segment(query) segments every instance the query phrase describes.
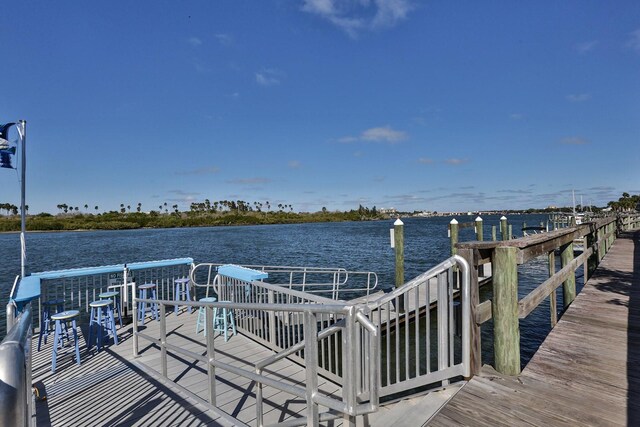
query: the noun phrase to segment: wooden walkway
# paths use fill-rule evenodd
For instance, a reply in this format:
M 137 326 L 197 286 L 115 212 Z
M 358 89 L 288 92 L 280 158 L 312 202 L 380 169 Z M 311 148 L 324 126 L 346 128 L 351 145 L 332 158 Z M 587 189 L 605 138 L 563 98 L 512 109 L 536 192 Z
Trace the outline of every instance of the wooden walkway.
M 467 425 L 472 426 L 576 426 L 590 425 L 597 426 L 640 426 L 640 232 L 625 234 L 618 238 L 592 277 L 518 377 L 509 377 L 499 374 L 490 367 L 485 366 L 480 374 L 463 387 L 429 424 L 433 426 Z

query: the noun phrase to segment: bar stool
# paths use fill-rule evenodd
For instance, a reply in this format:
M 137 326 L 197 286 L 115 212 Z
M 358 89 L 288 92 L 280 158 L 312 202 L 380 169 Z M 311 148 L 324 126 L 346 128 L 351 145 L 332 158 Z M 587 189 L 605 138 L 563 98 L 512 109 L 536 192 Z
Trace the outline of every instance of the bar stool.
M 200 325 L 204 326 L 203 327 L 205 337 L 207 332 L 206 313 L 206 307 L 200 307 L 198 311 L 197 321 L 196 326 L 196 333 L 200 333 Z M 218 301 L 216 297 L 206 297 L 199 299 L 199 302 L 214 302 Z
M 190 278 L 179 278 L 174 280 L 175 287 L 174 288 L 174 301 L 191 301 L 190 288 Z M 179 309 L 179 305 L 174 305 L 174 313 L 178 313 Z M 193 307 L 189 306 L 189 312 L 192 313 L 192 308 Z
M 119 292 L 115 291 L 107 291 L 99 294 L 98 297 L 101 299 L 113 299 L 114 301 L 114 310 L 116 310 L 118 315 L 120 325 L 121 329 L 123 326 L 120 303 Z
M 90 303 L 91 311 L 89 326 L 89 333 L 87 343 L 87 349 L 90 349 L 93 344 L 93 339 L 97 340 L 97 348 L 100 352 L 104 339 L 112 335 L 115 344 L 118 345 L 118 340 L 116 332 L 115 321 L 112 308 L 113 300 L 107 299 L 109 300 L 98 300 Z M 103 338 L 103 331 L 107 330 L 107 336 Z M 94 336 L 93 329 L 97 328 Z
M 58 349 L 63 347 L 63 336 L 62 325 L 64 322 L 66 330 L 68 320 L 72 322 L 72 324 L 76 361 L 79 366 L 80 364 L 80 357 L 79 348 L 76 319 L 79 315 L 79 310 L 70 310 L 68 311 L 64 311 L 51 315 L 51 320 L 55 322 L 55 327 L 52 360 L 52 373 L 55 373 L 57 359 Z
M 46 346 L 48 336 L 51 331 L 52 333 L 51 315 L 57 313 L 64 311 L 64 299 L 56 299 L 42 302 L 42 311 L 40 319 L 40 329 L 38 341 L 38 346 L 37 350 L 40 351 L 43 338 Z M 55 313 L 53 313 L 54 307 L 55 309 Z
M 157 300 L 157 296 L 156 291 L 157 285 L 154 283 L 148 283 L 138 286 L 139 294 L 138 299 L 147 299 Z M 143 322 L 147 311 L 148 310 L 152 312 L 155 319 L 159 321 L 158 308 L 157 302 L 151 303 L 138 303 L 138 320 Z
M 233 309 L 229 309 L 225 307 L 221 308 L 214 308 L 214 331 L 222 332 L 226 341 L 228 341 L 228 337 L 229 327 L 231 327 L 234 336 L 236 333 L 236 329 Z M 220 301 L 223 302 L 230 302 L 228 301 Z

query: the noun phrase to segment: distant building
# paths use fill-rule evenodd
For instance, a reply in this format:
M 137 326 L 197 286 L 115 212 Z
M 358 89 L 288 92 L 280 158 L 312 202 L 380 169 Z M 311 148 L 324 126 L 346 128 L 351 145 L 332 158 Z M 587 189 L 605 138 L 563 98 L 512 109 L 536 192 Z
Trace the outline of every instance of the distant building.
M 386 214 L 390 215 L 395 214 L 397 213 L 397 209 L 392 207 L 390 208 L 380 208 L 379 211 L 382 214 Z

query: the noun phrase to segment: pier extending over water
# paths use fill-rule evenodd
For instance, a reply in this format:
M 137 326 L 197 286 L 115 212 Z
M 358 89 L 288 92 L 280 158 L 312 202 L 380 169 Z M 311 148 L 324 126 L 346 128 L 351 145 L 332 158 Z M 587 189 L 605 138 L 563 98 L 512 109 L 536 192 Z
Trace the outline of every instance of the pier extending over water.
M 514 376 L 500 374 L 490 366 L 486 366 L 463 387 L 429 424 L 435 426 L 471 425 L 478 426 L 512 426 L 521 425 L 554 426 L 598 425 L 603 426 L 623 425 L 634 426 L 640 423 L 640 231 L 623 233 L 615 242 L 581 292 L 565 312 L 521 374 Z

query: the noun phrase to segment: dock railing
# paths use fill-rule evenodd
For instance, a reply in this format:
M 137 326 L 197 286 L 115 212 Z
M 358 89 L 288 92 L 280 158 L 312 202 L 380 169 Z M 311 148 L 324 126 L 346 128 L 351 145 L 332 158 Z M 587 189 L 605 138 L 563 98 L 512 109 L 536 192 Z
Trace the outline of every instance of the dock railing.
M 343 300 L 370 295 L 378 288 L 378 277 L 375 272 L 359 271 L 349 271 L 343 268 L 331 267 L 281 266 L 259 265 L 243 265 L 242 267 L 268 273 L 269 277 L 268 282 L 291 289 L 322 296 L 335 300 Z M 217 263 L 198 263 L 191 272 L 191 279 L 197 288 L 206 288 L 212 286 L 216 273 L 216 269 L 224 264 Z
M 325 421 L 345 417 L 354 417 L 377 410 L 378 329 L 372 325 L 364 312 L 367 307 L 357 307 L 328 300 L 321 303 L 289 289 L 259 282 L 226 284 L 235 293 L 236 288 L 243 296 L 248 283 L 257 291 L 278 302 L 263 303 L 220 301 L 211 303 L 191 302 L 191 306 L 197 309 L 204 306 L 206 325 L 213 325 L 213 309 L 232 309 L 240 332 L 266 344 L 275 342 L 280 354 L 266 359 L 257 365 L 236 366 L 220 361 L 216 354 L 214 333 L 207 333 L 206 338 L 207 353 L 203 355 L 172 344 L 167 340 L 166 307 L 174 307 L 175 300 L 137 300 L 137 303 L 154 302 L 159 303 L 160 319 L 160 336 L 156 337 L 139 330 L 134 322 L 134 347 L 139 339 L 151 342 L 160 348 L 161 375 L 167 377 L 168 353 L 178 354 L 187 360 L 202 361 L 206 366 L 208 376 L 209 392 L 207 403 L 216 410 L 216 370 L 223 370 L 255 381 L 260 387 L 268 386 L 306 400 L 306 417 L 293 419 L 288 425 L 317 425 L 319 420 Z M 302 363 L 304 367 L 306 379 L 304 387 L 283 379 L 277 379 L 262 373 L 262 369 L 285 356 Z M 330 350 L 329 354 L 338 356 L 331 359 L 337 374 L 331 376 L 343 386 L 342 398 L 322 393 L 318 386 L 320 372 L 329 373 L 322 365 L 327 356 L 325 350 L 332 345 L 349 350 L 336 353 Z M 284 328 L 269 330 L 270 321 L 286 318 L 294 319 L 294 323 Z M 256 414 L 258 420 L 262 420 L 263 410 L 260 390 L 257 395 Z M 367 380 L 356 383 L 360 378 L 355 372 L 367 372 Z M 318 405 L 329 408 L 330 412 L 319 415 Z M 279 302 L 285 300 L 283 293 L 292 298 L 291 303 Z M 134 356 L 138 355 L 138 349 L 134 348 Z
M 494 357 L 496 370 L 506 375 L 517 375 L 521 372 L 520 357 L 520 337 L 519 320 L 525 318 L 548 297 L 550 301 L 550 318 L 551 327 L 555 326 L 558 314 L 556 290 L 562 285 L 563 311 L 572 303 L 576 295 L 576 270 L 582 266 L 584 283 L 614 242 L 620 221 L 614 216 L 575 226 L 507 241 L 493 242 L 466 242 L 457 244 L 458 253 L 466 259 L 472 267 L 471 272 L 471 316 L 473 320 L 471 334 L 471 365 L 473 374 L 479 372 L 481 365 L 480 325 L 493 318 L 494 328 Z M 549 278 L 537 286 L 524 297 L 518 299 L 518 266 L 543 256 L 548 258 Z M 493 272 L 493 299 L 480 303 L 477 276 L 477 268 L 491 261 Z M 574 242 L 580 238 L 584 243 L 582 254 L 574 256 Z M 556 251 L 561 256 L 561 269 L 556 271 Z M 638 222 L 624 222 L 624 229 L 638 225 Z
M 14 322 L 0 345 L 0 426 L 35 426 L 35 407 L 32 392 L 32 355 L 31 351 L 32 323 L 32 311 L 31 304 L 27 304 L 25 308 Z
M 238 331 L 272 350 L 273 355 L 251 366 L 231 366 L 217 360 L 213 334 L 206 334 L 207 351 L 205 355 L 189 351 L 167 341 L 166 306 L 174 307 L 174 300 L 160 300 L 160 336 L 152 336 L 134 324 L 134 356 L 138 355 L 138 340 L 143 339 L 160 348 L 161 375 L 167 378 L 167 359 L 169 353 L 177 354 L 186 361 L 197 360 L 206 364 L 209 388 L 208 404 L 216 408 L 216 369 L 225 370 L 257 382 L 256 405 L 258 425 L 262 425 L 262 388 L 266 385 L 306 400 L 306 417 L 287 421 L 287 425 L 317 425 L 318 420 L 324 421 L 343 417 L 350 426 L 357 416 L 377 410 L 380 398 L 436 384 L 443 385 L 453 378 L 469 377 L 470 371 L 470 349 L 469 266 L 463 258 L 456 255 L 390 293 L 368 301 L 346 302 L 259 281 L 247 281 L 221 275 L 209 277 L 219 300 L 215 302 L 200 302 L 182 303 L 196 308 L 205 307 L 207 325 L 213 324 L 213 309 L 232 309 Z M 306 377 L 305 388 L 290 382 L 285 378 L 275 379 L 263 373 L 264 369 L 285 358 L 304 366 Z M 322 394 L 318 387 L 318 379 L 321 375 L 342 387 L 341 398 Z M 438 307 L 432 320 L 430 306 L 435 303 Z M 400 301 L 404 301 L 404 311 L 397 311 Z M 456 335 L 456 323 L 461 328 L 461 338 Z M 138 299 L 135 304 L 154 301 Z M 329 409 L 320 414 L 318 406 Z M 460 319 L 456 314 L 459 301 Z M 437 297 L 432 302 L 431 294 Z
M 41 323 L 42 303 L 48 300 L 63 300 L 65 310 L 76 309 L 84 313 L 90 313 L 89 303 L 98 299 L 101 292 L 115 290 L 119 292 L 120 303 L 125 313 L 131 313 L 133 309 L 132 304 L 136 284 L 152 282 L 157 284 L 159 298 L 169 299 L 174 297 L 174 279 L 188 277 L 193 262 L 191 258 L 178 259 L 133 263 L 126 264 L 50 271 L 32 273 L 26 280 L 35 281 L 38 289 L 33 298 L 34 309 L 33 317 L 34 327 L 39 328 Z M 7 307 L 7 324 L 10 324 L 18 313 L 14 313 L 16 305 L 11 301 Z M 15 299 L 22 281 L 18 278 L 10 296 L 10 300 Z

